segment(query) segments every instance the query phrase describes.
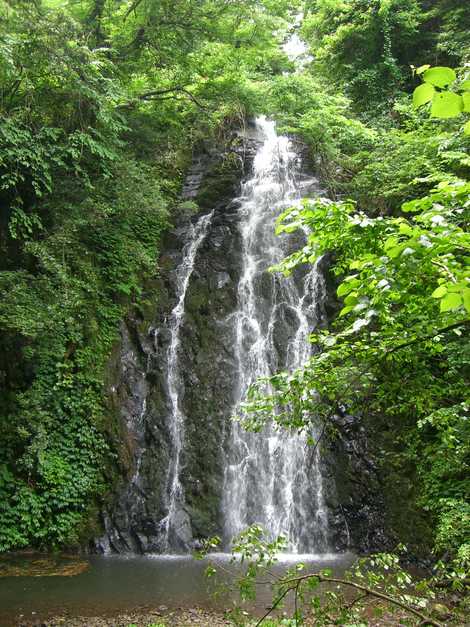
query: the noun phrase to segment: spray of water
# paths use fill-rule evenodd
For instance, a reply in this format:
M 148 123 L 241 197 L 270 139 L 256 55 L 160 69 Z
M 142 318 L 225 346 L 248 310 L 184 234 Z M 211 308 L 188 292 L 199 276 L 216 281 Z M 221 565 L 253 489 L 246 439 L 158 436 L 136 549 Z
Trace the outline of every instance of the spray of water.
M 300 161 L 289 138 L 277 134 L 274 122 L 261 117 L 256 120 L 257 133 L 262 142 L 255 157 L 252 177 L 245 183 L 240 200 L 240 225 L 242 244 L 242 272 L 238 287 L 238 309 L 232 318 L 238 373 L 235 389 L 236 408 L 243 399 L 250 384 L 260 377 L 267 377 L 280 368 L 292 370 L 304 363 L 310 355 L 308 336 L 324 315 L 321 305 L 324 300 L 325 285 L 317 266 L 299 282 L 292 277 L 282 278 L 267 271 L 270 266 L 279 262 L 285 255 L 282 239 L 274 234 L 275 217 L 285 208 L 299 202 L 302 188 L 300 181 Z M 261 524 L 272 536 L 285 535 L 292 552 L 324 552 L 328 550 L 327 520 L 318 448 L 313 454 L 307 445 L 307 434 L 289 434 L 269 424 L 262 433 L 248 433 L 234 421 L 229 440 L 224 485 L 223 508 L 226 538 L 231 538 L 252 523 Z

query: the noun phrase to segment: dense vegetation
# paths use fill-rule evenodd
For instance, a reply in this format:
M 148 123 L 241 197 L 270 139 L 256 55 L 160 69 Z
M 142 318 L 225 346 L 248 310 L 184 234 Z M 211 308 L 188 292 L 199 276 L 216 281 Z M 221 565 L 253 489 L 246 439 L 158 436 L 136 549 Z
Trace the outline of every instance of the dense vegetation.
M 468 260 L 470 242 L 468 237 L 470 113 L 468 72 L 469 42 L 464 31 L 470 18 L 462 3 L 401 1 L 381 2 L 318 2 L 308 3 L 302 32 L 315 57 L 304 73 L 275 78 L 272 89 L 279 117 L 287 129 L 302 135 L 311 146 L 331 199 L 304 203 L 303 208 L 288 210 L 279 220 L 278 233 L 308 229 L 308 245 L 284 261 L 279 270 L 288 273 L 299 264 L 312 263 L 325 252 L 333 253 L 332 269 L 342 305 L 330 330 L 311 339 L 321 347 L 321 352 L 293 377 L 281 373 L 269 381 L 272 394 L 266 398 L 264 381 L 254 388 L 246 407 L 249 425 L 256 429 L 280 404 L 279 423 L 301 429 L 312 415 L 320 416 L 327 426 L 334 411 L 345 411 L 371 419 L 383 451 L 382 464 L 390 478 L 387 492 L 392 501 L 406 490 L 424 524 L 412 515 L 411 529 L 401 520 L 395 529 L 410 541 L 430 543 L 437 553 L 465 568 L 470 560 L 469 453 L 468 403 L 470 299 Z M 413 485 L 407 490 L 401 479 L 407 475 Z M 448 62 L 459 68 L 456 72 L 440 65 Z
M 270 381 L 276 392 L 266 399 L 264 383 L 254 390 L 246 408 L 253 427 L 272 415 L 272 403 L 287 408 L 278 418 L 285 426 L 302 428 L 305 415 L 318 415 L 326 422 L 339 406 L 372 419 L 384 436 L 384 462 L 391 474 L 412 477 L 414 508 L 424 510 L 429 541 L 436 553 L 462 570 L 470 560 L 468 383 L 469 363 L 468 207 L 469 191 L 468 78 L 470 13 L 464 0 L 309 0 L 304 3 L 264 0 L 219 1 L 215 0 L 68 0 L 0 0 L 0 230 L 2 299 L 0 303 L 0 549 L 70 546 L 88 538 L 99 498 L 109 490 L 119 459 L 119 434 L 112 408 L 106 400 L 106 367 L 117 340 L 119 324 L 128 309 L 145 300 L 145 283 L 155 272 L 160 234 L 176 215 L 181 181 L 198 141 L 225 134 L 255 112 L 276 115 L 282 130 L 300 135 L 308 145 L 330 199 L 309 203 L 282 216 L 278 232 L 309 228 L 308 246 L 286 260 L 280 269 L 285 272 L 330 250 L 342 308 L 330 331 L 313 338 L 323 350 L 292 378 L 280 373 Z M 305 9 L 301 32 L 314 57 L 298 72 L 279 46 L 298 9 Z M 436 109 L 429 86 L 412 95 L 422 81 L 440 93 L 450 93 L 454 108 Z M 456 68 L 448 79 L 432 81 L 431 69 L 441 66 Z
M 180 0 L 175 2 L 90 0 L 81 2 L 1 0 L 0 7 L 0 147 L 1 248 L 0 359 L 1 390 L 0 401 L 0 550 L 29 546 L 42 547 L 71 545 L 87 537 L 97 498 L 109 489 L 119 454 L 117 423 L 105 395 L 106 366 L 118 336 L 119 322 L 132 304 L 142 302 L 144 281 L 155 273 L 159 236 L 176 204 L 182 177 L 198 140 L 220 134 L 254 110 L 257 99 L 256 79 L 284 68 L 288 63 L 271 31 L 283 28 L 284 2 L 229 2 Z

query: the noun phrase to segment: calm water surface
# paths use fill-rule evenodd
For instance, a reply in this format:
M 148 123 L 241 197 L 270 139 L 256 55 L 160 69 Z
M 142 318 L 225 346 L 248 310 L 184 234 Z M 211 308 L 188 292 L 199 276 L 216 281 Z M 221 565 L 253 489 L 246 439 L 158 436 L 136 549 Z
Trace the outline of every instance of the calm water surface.
M 12 576 L 0 577 L 0 627 L 14 625 L 21 614 L 26 618 L 43 618 L 66 613 L 70 615 L 110 615 L 145 607 L 151 609 L 164 605 L 171 608 L 196 606 L 217 609 L 228 607 L 235 597 L 214 598 L 215 584 L 204 575 L 209 562 L 219 569 L 219 581 L 231 582 L 239 569 L 239 565 L 230 562 L 230 555 L 215 554 L 202 561 L 198 561 L 188 556 L 93 556 L 88 559 L 89 568 L 76 576 Z M 310 555 L 282 555 L 273 570 L 280 574 L 297 562 L 306 564 L 306 572 L 330 567 L 336 574 L 342 574 L 354 561 L 354 554 L 329 554 L 320 556 Z M 269 587 L 260 586 L 260 593 L 252 609 L 256 612 L 261 611 L 270 601 Z M 22 557 L 21 565 L 25 566 L 34 559 Z

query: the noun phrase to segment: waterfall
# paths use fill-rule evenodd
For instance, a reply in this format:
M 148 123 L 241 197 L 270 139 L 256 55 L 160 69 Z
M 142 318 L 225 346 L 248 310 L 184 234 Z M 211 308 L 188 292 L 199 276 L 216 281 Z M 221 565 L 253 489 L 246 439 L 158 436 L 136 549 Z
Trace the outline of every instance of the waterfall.
M 186 293 L 193 270 L 197 253 L 207 234 L 212 219 L 213 213 L 202 216 L 195 225 L 191 225 L 183 251 L 182 260 L 177 270 L 176 276 L 177 302 L 170 315 L 169 322 L 170 340 L 167 352 L 167 386 L 170 405 L 170 414 L 168 418 L 168 424 L 171 441 L 171 454 L 167 472 L 164 496 L 167 514 L 161 523 L 162 537 L 162 549 L 166 552 L 174 546 L 181 534 L 179 528 L 190 523 L 184 510 L 184 491 L 180 478 L 181 458 L 184 445 L 185 417 L 182 407 L 181 396 L 183 385 L 180 374 L 180 331 L 184 321 Z
M 316 266 L 302 279 L 291 277 L 286 278 L 267 272 L 270 266 L 279 262 L 286 254 L 286 238 L 277 237 L 274 232 L 274 222 L 279 212 L 299 201 L 302 195 L 299 158 L 289 138 L 277 135 L 275 123 L 261 116 L 256 122 L 257 132 L 262 142 L 255 156 L 252 177 L 243 185 L 239 212 L 242 247 L 242 269 L 238 289 L 238 308 L 232 318 L 238 374 L 234 383 L 235 413 L 249 386 L 259 377 L 266 377 L 281 369 L 293 370 L 308 360 L 311 350 L 307 337 L 324 317 L 323 305 L 325 292 L 324 281 Z M 226 537 L 231 538 L 252 523 L 259 523 L 273 537 L 284 535 L 292 552 L 325 552 L 328 548 L 327 518 L 318 446 L 313 452 L 307 444 L 308 434 L 291 434 L 270 424 L 260 433 L 247 433 L 238 422 L 233 422 L 229 439 L 224 481 L 223 511 Z M 312 437 L 317 436 L 316 429 L 312 428 Z
M 325 322 L 326 287 L 319 266 L 297 271 L 287 278 L 267 270 L 303 243 L 305 233 L 275 236 L 275 221 L 279 213 L 319 187 L 315 179 L 306 176 L 293 141 L 277 134 L 275 123 L 262 117 L 245 132 L 253 160 L 252 173 L 242 185 L 240 196 L 234 200 L 235 186 L 223 192 L 226 180 L 214 178 L 217 191 L 203 207 L 200 215 L 176 231 L 165 258 L 179 261 L 163 270 L 162 298 L 153 317 L 130 319 L 123 325 L 121 357 L 113 394 L 119 403 L 127 428 L 134 469 L 118 493 L 114 505 L 103 513 L 105 535 L 96 542 L 101 551 L 180 553 L 189 552 L 202 538 L 222 533 L 227 541 L 251 524 L 259 523 L 273 536 L 285 535 L 292 553 L 323 553 L 329 551 L 329 534 L 320 451 L 306 443 L 319 434 L 313 425 L 309 433 L 297 434 L 278 429 L 271 423 L 260 433 L 249 433 L 231 419 L 252 382 L 281 370 L 293 370 L 302 365 L 312 353 L 308 338 L 317 325 Z M 166 296 L 171 298 L 172 308 L 167 308 Z

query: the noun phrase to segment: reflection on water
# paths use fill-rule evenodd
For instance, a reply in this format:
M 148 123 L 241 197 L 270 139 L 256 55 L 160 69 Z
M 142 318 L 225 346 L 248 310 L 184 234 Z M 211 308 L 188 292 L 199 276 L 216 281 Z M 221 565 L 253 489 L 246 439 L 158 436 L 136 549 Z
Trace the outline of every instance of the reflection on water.
M 187 556 L 163 556 L 159 555 L 135 556 L 94 556 L 89 558 L 89 568 L 75 576 L 8 576 L 0 578 L 0 626 L 5 627 L 11 625 L 18 616 L 42 618 L 56 614 L 83 615 L 108 615 L 143 607 L 156 607 L 163 605 L 173 608 L 197 606 L 216 609 L 228 607 L 236 596 L 214 597 L 215 586 L 211 579 L 206 579 L 205 572 L 209 562 L 220 569 L 219 583 L 231 583 L 241 566 L 230 562 L 231 556 L 226 554 L 214 554 L 201 562 Z M 352 554 L 336 555 L 281 555 L 278 563 L 271 570 L 280 574 L 294 563 L 303 562 L 308 573 L 324 568 L 331 568 L 336 574 L 341 574 L 355 561 Z M 260 595 L 252 608 L 254 612 L 262 610 L 270 601 L 269 587 L 260 586 Z M 34 558 L 21 558 L 24 563 L 32 562 Z

